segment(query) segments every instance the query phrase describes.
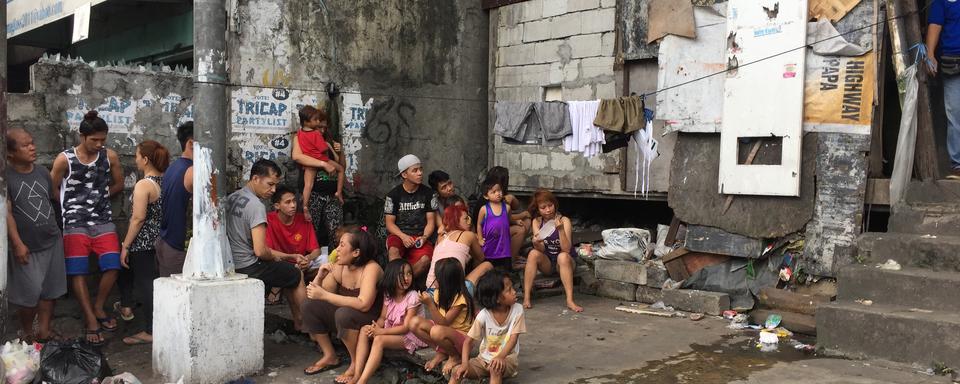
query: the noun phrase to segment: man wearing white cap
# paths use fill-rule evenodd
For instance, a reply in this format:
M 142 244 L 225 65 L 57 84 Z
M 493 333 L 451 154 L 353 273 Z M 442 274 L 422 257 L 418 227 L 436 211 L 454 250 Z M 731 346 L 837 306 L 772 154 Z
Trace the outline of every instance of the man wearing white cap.
M 423 276 L 429 269 L 434 246 L 428 239 L 434 233 L 436 220 L 435 213 L 440 205 L 430 188 L 422 185 L 423 173 L 420 159 L 416 155 L 409 154 L 402 157 L 398 162 L 399 175 L 403 180 L 401 184 L 394 188 L 386 195 L 384 211 L 386 227 L 389 233 L 387 244 L 389 260 L 394 260 L 403 257 L 412 265 L 415 276 Z

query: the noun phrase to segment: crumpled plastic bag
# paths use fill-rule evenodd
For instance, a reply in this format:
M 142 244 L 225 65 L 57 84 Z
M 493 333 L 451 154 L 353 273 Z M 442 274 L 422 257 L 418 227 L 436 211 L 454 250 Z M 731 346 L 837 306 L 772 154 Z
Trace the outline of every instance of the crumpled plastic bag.
M 651 235 L 648 230 L 635 228 L 615 228 L 602 231 L 603 243 L 603 247 L 597 251 L 597 256 L 601 258 L 615 260 L 631 260 L 639 262 L 644 261 L 645 255 L 648 247 L 650 243 Z
M 35 345 L 22 342 L 18 339 L 11 342 L 5 343 L 0 349 L 0 364 L 3 368 L 0 372 L 4 372 L 5 382 L 11 384 L 23 384 L 30 383 L 34 378 L 38 370 L 40 359 L 40 355 Z
M 41 353 L 40 362 L 39 379 L 49 384 L 87 384 L 100 381 L 112 374 L 106 359 L 100 350 L 85 341 L 68 341 L 62 342 L 52 341 L 44 345 Z
M 122 373 L 122 374 L 110 377 L 105 378 L 101 384 L 142 384 L 140 380 L 131 373 L 127 372 Z

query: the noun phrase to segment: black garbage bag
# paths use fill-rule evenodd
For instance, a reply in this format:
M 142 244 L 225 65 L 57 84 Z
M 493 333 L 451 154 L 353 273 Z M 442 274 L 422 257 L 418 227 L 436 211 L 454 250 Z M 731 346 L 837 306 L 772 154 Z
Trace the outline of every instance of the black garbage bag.
M 98 382 L 112 374 L 105 357 L 99 349 L 84 341 L 75 340 L 59 342 L 52 341 L 44 345 L 41 351 L 40 366 L 34 383 L 67 384 L 88 384 L 94 382 Z

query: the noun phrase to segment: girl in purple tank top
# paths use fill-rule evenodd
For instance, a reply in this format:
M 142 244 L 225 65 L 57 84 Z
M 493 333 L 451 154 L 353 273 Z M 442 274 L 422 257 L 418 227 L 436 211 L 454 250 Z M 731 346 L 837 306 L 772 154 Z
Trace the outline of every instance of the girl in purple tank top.
M 503 199 L 502 191 L 498 182 L 488 177 L 482 184 L 482 190 L 488 202 L 479 212 L 477 223 L 477 231 L 480 235 L 480 243 L 487 261 L 491 262 L 496 267 L 509 270 L 512 266 L 510 235 L 510 216 L 509 209 Z

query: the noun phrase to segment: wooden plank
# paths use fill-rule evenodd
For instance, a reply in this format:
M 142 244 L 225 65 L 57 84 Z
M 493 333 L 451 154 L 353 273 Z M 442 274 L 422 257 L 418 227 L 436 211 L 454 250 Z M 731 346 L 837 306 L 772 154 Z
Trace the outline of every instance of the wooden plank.
M 727 21 L 729 39 L 726 52 L 728 70 L 725 83 L 718 188 L 720 194 L 787 196 L 800 196 L 800 170 L 803 123 L 803 102 L 806 55 L 804 50 L 784 51 L 784 47 L 793 47 L 806 45 L 807 22 L 807 0 L 730 0 Z M 741 137 L 769 137 L 782 137 L 782 155 L 780 165 L 738 165 L 738 144 Z M 770 53 L 782 53 L 774 57 Z
M 486 10 L 496 8 L 512 4 L 519 3 L 523 2 L 528 0 L 482 0 L 482 9 Z
M 933 130 L 933 124 L 926 70 L 918 70 L 919 86 L 917 100 L 917 132 L 914 168 L 917 177 L 925 181 L 937 180 L 939 174 Z M 887 0 L 888 19 L 893 20 L 891 28 L 891 39 L 906 43 L 900 45 L 902 49 L 907 48 L 906 52 L 900 51 L 900 61 L 905 57 L 912 58 L 914 53 L 910 51 L 908 44 L 924 41 L 921 33 L 923 26 L 920 16 L 917 12 L 917 4 L 915 0 Z
M 756 139 L 754 144 L 747 158 L 744 163 L 744 165 L 748 165 L 752 164 L 762 145 L 763 139 Z M 721 211 L 721 215 L 724 215 L 729 209 L 732 204 L 735 195 L 728 195 Z
M 890 179 L 886 178 L 872 178 L 867 180 L 867 183 L 865 199 L 865 204 L 880 205 L 890 205 Z
M 883 127 L 885 103 L 885 95 L 884 88 L 886 85 L 886 78 L 885 73 L 887 62 L 886 57 L 888 49 L 886 42 L 889 38 L 888 34 L 883 33 L 884 22 L 877 25 L 880 40 L 876 52 L 877 62 L 876 79 L 876 102 L 873 115 L 873 122 L 871 126 L 871 143 L 869 155 L 868 177 L 881 178 L 884 176 L 883 171 Z
M 763 240 L 730 233 L 717 228 L 711 227 L 692 225 L 687 226 L 686 248 L 693 251 L 747 258 L 759 258 L 765 245 Z
M 663 262 L 671 279 L 675 281 L 681 281 L 687 279 L 690 275 L 683 260 L 682 256 L 690 252 L 684 248 L 679 248 L 668 254 L 663 257 Z
M 763 309 L 757 309 L 750 312 L 750 322 L 756 324 L 764 324 L 768 316 L 772 314 L 777 314 L 781 316 L 782 320 L 780 326 L 789 330 L 792 332 L 815 336 L 816 334 L 816 321 L 814 316 L 791 312 Z
M 807 295 L 781 289 L 777 289 L 772 287 L 761 288 L 758 296 L 759 302 L 763 308 L 791 312 L 808 315 L 815 315 L 817 307 L 821 304 L 830 302 L 830 298 L 825 296 Z
M 680 219 L 675 215 L 674 215 L 671 221 L 668 232 L 667 231 L 666 237 L 664 241 L 664 245 L 671 247 L 676 241 L 676 237 L 680 227 L 681 223 Z

